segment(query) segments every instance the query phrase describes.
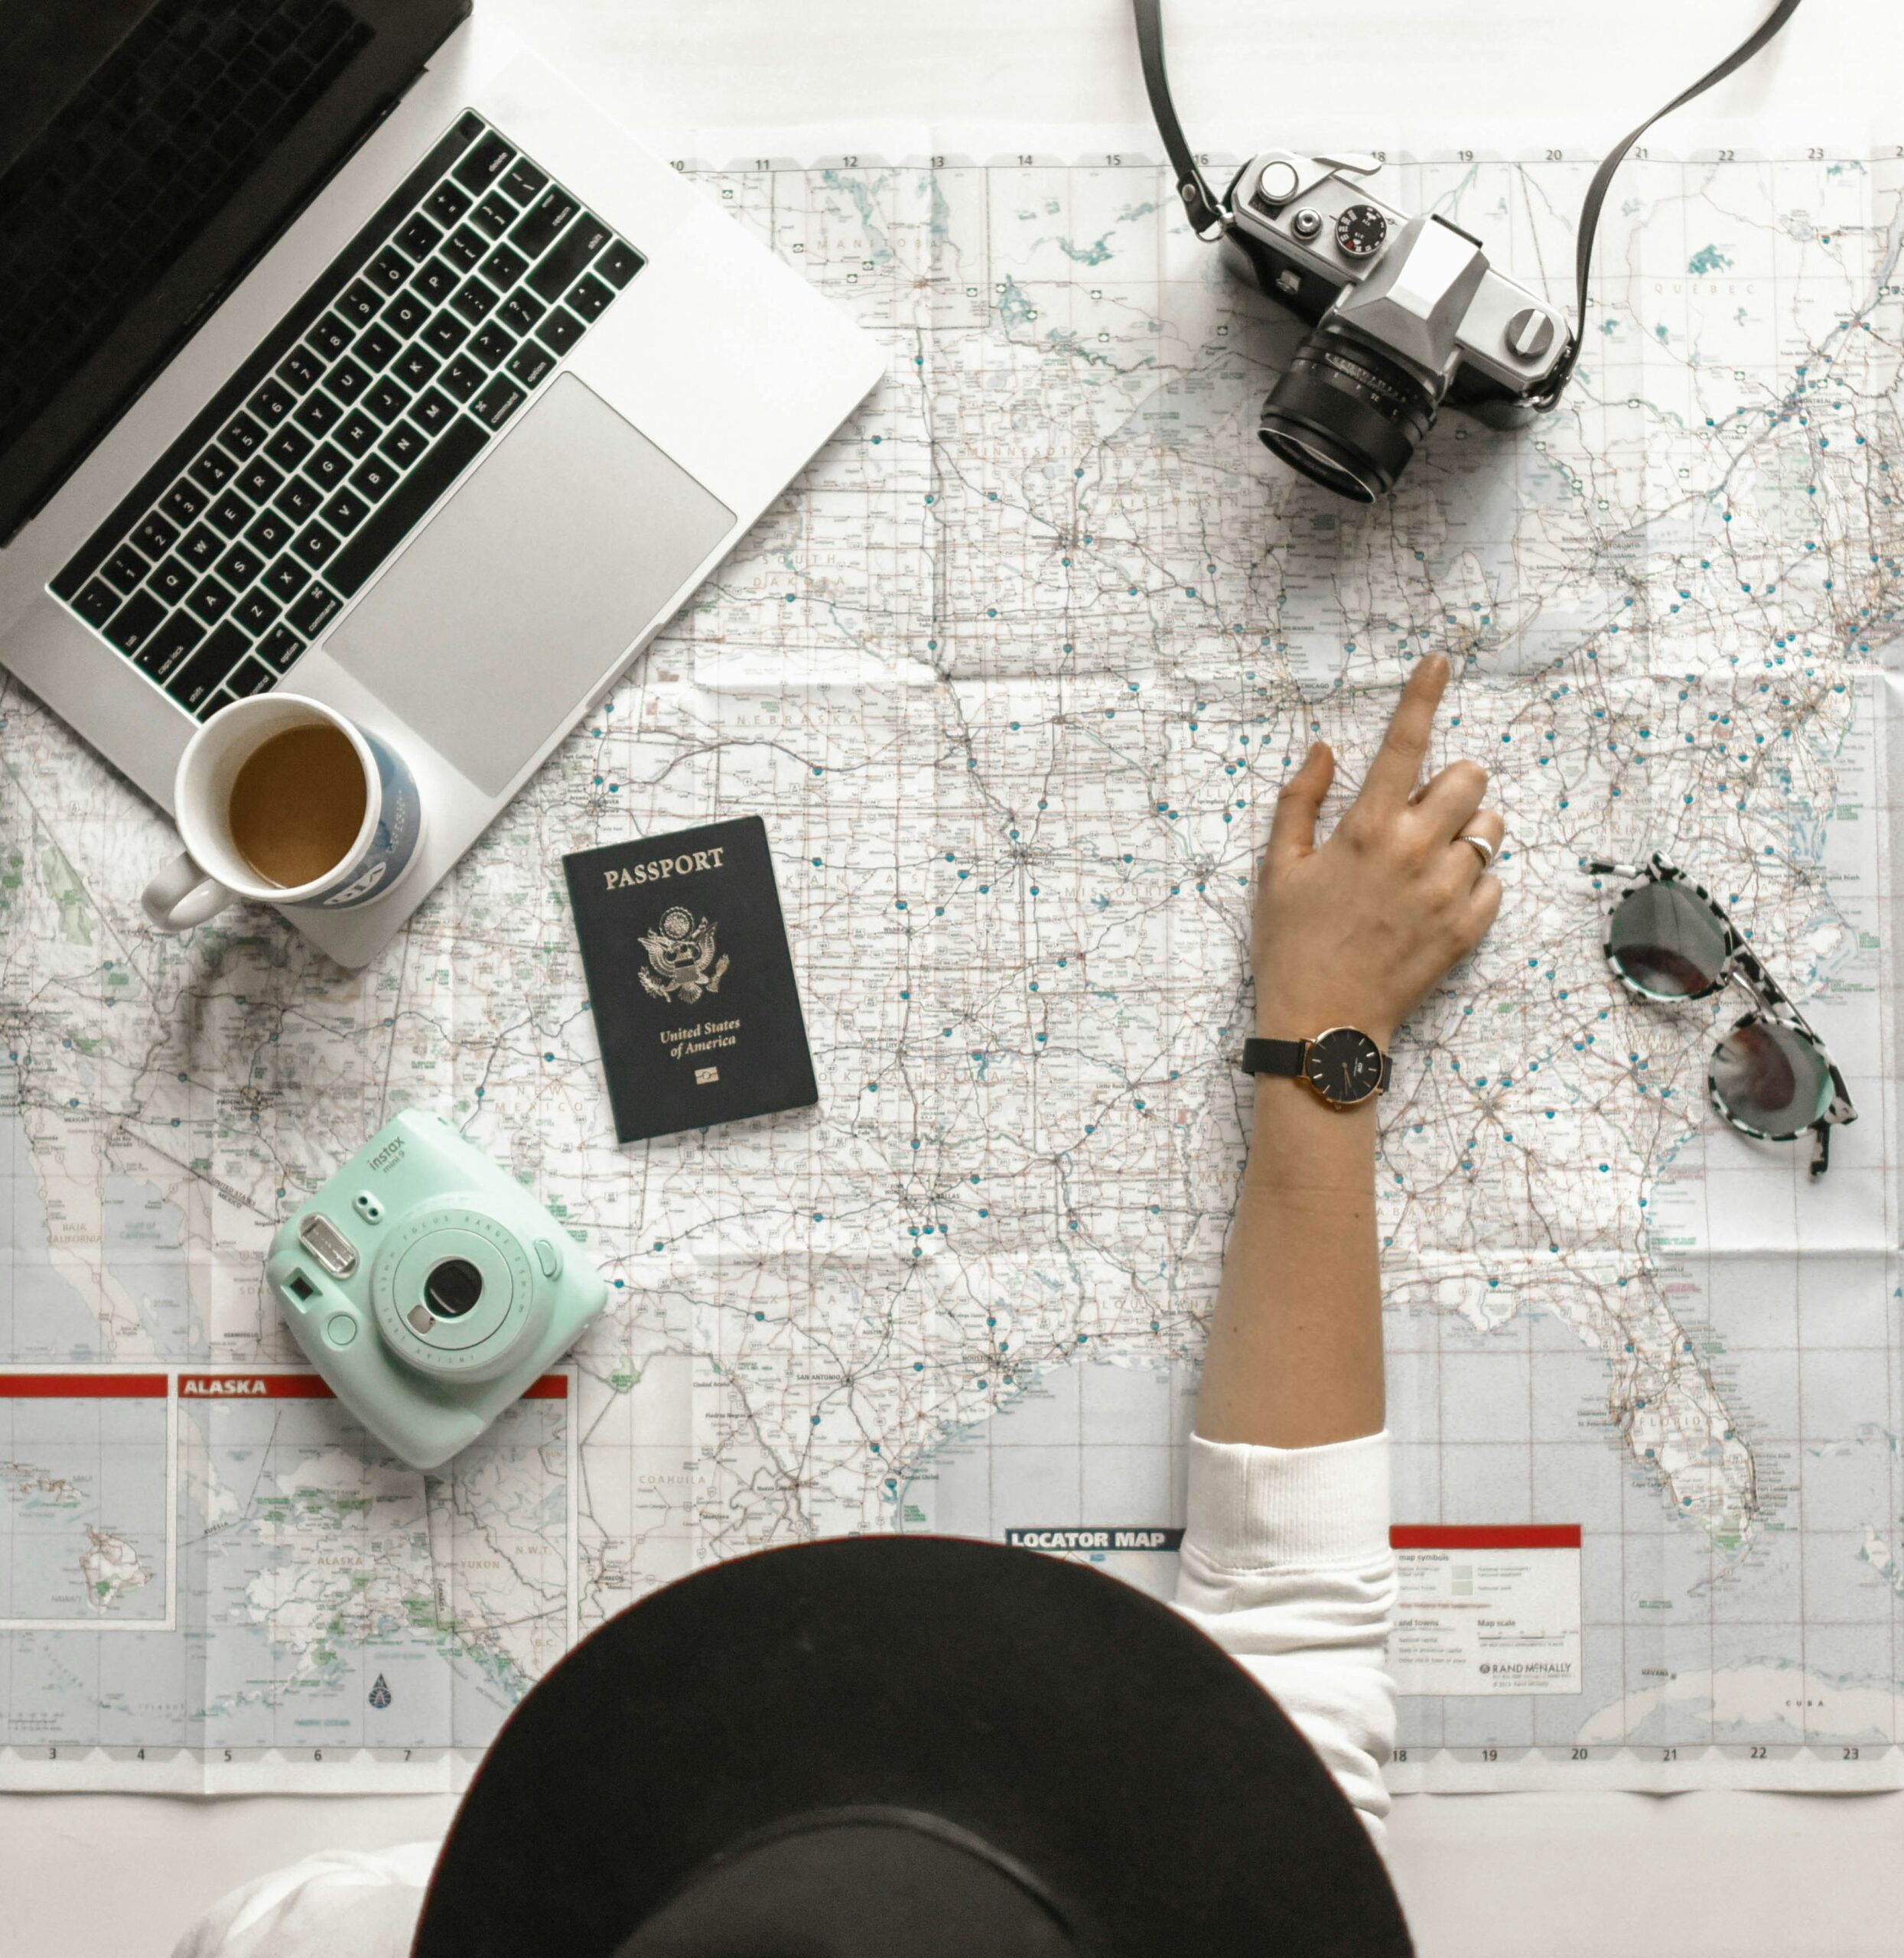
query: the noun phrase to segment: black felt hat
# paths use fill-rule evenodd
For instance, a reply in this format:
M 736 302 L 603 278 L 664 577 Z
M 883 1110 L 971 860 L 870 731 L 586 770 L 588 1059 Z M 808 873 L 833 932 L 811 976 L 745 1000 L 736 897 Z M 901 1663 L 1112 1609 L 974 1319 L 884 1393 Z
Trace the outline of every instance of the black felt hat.
M 1255 1681 L 1182 1618 L 1122 1582 L 1027 1551 L 945 1537 L 869 1537 L 767 1552 L 715 1566 L 656 1592 L 584 1641 L 524 1699 L 490 1748 L 458 1811 L 425 1900 L 414 1953 L 421 1958 L 1400 1958 L 1411 1946 L 1387 1875 L 1361 1823 L 1316 1755 Z

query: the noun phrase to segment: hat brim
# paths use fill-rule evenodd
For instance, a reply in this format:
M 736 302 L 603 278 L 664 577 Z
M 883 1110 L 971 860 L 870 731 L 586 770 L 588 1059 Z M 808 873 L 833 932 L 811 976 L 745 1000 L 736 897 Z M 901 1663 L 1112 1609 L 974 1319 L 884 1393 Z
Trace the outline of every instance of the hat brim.
M 838 1810 L 923 1814 L 994 1848 L 1042 1885 L 1085 1952 L 1131 1958 L 1198 1953 L 1382 1958 L 1411 1949 L 1399 1908 L 1372 1843 L 1325 1768 L 1270 1697 L 1220 1649 L 1164 1605 L 1086 1567 L 992 1544 L 944 1537 L 862 1537 L 766 1552 L 716 1565 L 664 1589 L 609 1621 L 569 1654 L 519 1706 L 489 1751 L 458 1811 L 426 1897 L 415 1958 L 610 1958 L 659 1908 L 737 1846 Z

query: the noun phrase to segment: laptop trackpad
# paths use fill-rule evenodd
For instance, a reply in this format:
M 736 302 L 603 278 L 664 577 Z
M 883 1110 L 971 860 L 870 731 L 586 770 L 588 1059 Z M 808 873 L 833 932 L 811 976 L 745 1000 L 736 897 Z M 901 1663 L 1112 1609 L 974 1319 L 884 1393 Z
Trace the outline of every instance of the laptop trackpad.
M 732 525 L 733 514 L 574 375 L 563 372 L 481 462 L 326 643 L 330 654 L 485 792 L 500 794 L 555 728 L 568 725 L 630 645 Z

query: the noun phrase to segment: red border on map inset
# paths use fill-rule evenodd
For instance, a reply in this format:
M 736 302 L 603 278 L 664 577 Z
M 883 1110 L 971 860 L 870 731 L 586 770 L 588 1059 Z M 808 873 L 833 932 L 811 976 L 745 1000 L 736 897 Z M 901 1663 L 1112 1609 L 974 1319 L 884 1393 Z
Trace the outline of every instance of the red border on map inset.
M 1395 1525 L 1390 1530 L 1391 1547 L 1396 1550 L 1499 1550 L 1549 1548 L 1580 1549 L 1582 1527 L 1577 1524 L 1529 1524 L 1489 1526 Z
M 74 1398 L 165 1397 L 169 1389 L 167 1377 L 161 1374 L 95 1374 L 0 1373 L 0 1398 L 70 1397 Z
M 334 1398 L 331 1387 L 317 1374 L 266 1374 L 236 1371 L 182 1373 L 178 1376 L 181 1398 L 204 1401 L 240 1400 L 249 1398 Z M 565 1375 L 553 1374 L 542 1376 L 526 1389 L 522 1399 L 567 1399 L 568 1383 Z M 164 1391 L 162 1380 L 157 1392 Z

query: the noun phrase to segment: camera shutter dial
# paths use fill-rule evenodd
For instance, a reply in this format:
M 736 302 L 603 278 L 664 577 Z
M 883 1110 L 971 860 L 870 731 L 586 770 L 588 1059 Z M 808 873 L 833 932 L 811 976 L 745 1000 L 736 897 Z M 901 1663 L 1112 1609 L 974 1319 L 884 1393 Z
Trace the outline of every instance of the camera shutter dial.
M 1388 236 L 1388 220 L 1380 208 L 1366 202 L 1350 205 L 1336 217 L 1334 235 L 1338 248 L 1346 255 L 1355 258 L 1369 257 L 1380 250 Z

